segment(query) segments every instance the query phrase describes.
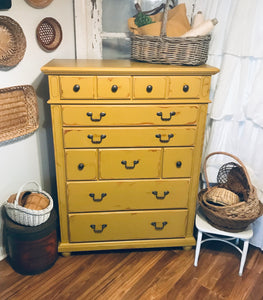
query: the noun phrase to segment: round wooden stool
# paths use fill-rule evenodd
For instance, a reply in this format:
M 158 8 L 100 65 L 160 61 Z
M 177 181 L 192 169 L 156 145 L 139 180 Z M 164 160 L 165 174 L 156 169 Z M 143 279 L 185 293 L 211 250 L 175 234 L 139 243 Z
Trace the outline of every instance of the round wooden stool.
M 33 226 L 33 227 L 21 225 L 14 222 L 8 217 L 4 208 L 3 207 L 4 227 L 4 238 L 9 262 L 12 268 L 18 273 L 26 275 L 31 275 L 41 273 L 47 270 L 55 263 L 58 256 L 57 245 L 58 247 L 57 230 L 57 216 L 55 210 L 52 211 L 48 220 L 39 226 Z

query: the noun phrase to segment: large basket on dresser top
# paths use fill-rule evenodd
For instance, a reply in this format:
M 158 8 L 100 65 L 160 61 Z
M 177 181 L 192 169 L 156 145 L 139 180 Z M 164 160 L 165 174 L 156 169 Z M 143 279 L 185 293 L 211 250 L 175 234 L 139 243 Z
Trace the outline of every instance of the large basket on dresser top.
M 135 60 L 148 62 L 151 63 L 171 64 L 178 65 L 192 65 L 192 66 L 204 64 L 207 60 L 208 57 L 209 43 L 211 39 L 211 35 L 192 37 L 166 37 L 166 28 L 169 5 L 169 0 L 167 0 L 164 11 L 162 23 L 160 36 L 154 36 L 140 35 L 131 33 L 130 37 L 131 39 L 131 58 Z
M 53 208 L 53 200 L 50 195 L 46 192 L 42 190 L 39 184 L 35 182 L 28 182 L 23 185 L 19 188 L 18 193 L 10 196 L 8 200 L 5 204 L 6 213 L 13 221 L 19 224 L 27 226 L 37 226 L 47 221 Z M 30 209 L 23 206 L 23 198 L 29 194 L 34 194 L 35 196 L 39 195 L 43 197 L 44 196 L 48 203 L 45 208 L 40 210 Z M 25 187 L 29 185 L 31 183 L 31 189 L 27 188 L 24 192 Z
M 230 232 L 238 232 L 243 230 L 251 223 L 263 214 L 263 206 L 257 196 L 256 188 L 252 184 L 247 171 L 243 163 L 235 156 L 229 153 L 223 152 L 213 152 L 207 156 L 204 162 L 204 172 L 207 188 L 200 191 L 198 197 L 201 208 L 209 223 L 218 229 Z M 206 171 L 206 165 L 208 158 L 214 155 L 218 155 L 220 154 L 226 155 L 235 159 L 238 163 L 238 164 L 231 162 L 224 165 L 220 168 L 217 177 L 217 185 L 211 188 Z M 209 200 L 209 195 L 214 189 L 222 189 L 221 197 L 223 198 L 228 192 L 233 193 L 238 196 L 240 200 L 234 204 L 224 205 L 223 206 Z

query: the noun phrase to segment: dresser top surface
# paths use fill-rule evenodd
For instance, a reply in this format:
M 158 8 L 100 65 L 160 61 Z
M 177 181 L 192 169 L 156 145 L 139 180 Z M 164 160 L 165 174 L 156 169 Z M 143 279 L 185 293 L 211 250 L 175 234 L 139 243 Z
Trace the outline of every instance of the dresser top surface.
M 212 75 L 218 73 L 219 69 L 208 65 L 194 66 L 181 66 L 158 64 L 153 64 L 128 60 L 106 60 L 84 59 L 53 59 L 48 63 L 41 68 L 42 72 L 49 75 Z

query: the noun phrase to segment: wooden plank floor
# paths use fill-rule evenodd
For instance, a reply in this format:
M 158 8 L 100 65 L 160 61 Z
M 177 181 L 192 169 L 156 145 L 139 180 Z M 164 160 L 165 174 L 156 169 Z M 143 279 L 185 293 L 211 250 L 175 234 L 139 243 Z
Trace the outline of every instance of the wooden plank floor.
M 121 300 L 133 300 L 137 299 L 144 300 L 156 299 L 181 300 L 190 299 L 198 300 L 229 299 L 238 300 L 245 299 L 258 300 L 263 299 L 263 253 L 257 248 L 250 246 L 244 272 L 242 277 L 238 276 L 240 255 L 234 248 L 219 242 L 205 243 L 201 250 L 198 267 L 193 266 L 195 250 L 185 251 L 181 248 L 167 249 L 81 253 L 76 253 L 68 257 L 60 256 L 52 268 L 39 275 L 27 276 L 16 273 L 10 266 L 7 260 L 0 261 L 0 300 L 12 299 L 19 300 L 50 299 Z

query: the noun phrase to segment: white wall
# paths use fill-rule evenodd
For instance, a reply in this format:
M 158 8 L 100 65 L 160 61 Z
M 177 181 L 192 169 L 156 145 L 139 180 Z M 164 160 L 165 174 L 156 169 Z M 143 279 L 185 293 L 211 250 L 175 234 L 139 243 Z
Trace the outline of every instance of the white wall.
M 26 53 L 22 61 L 15 67 L 7 71 L 0 70 L 0 88 L 12 86 L 28 84 L 33 85 L 38 97 L 38 102 L 40 122 L 39 129 L 32 135 L 24 139 L 10 144 L 0 145 L 0 208 L 10 195 L 16 193 L 19 187 L 24 183 L 31 180 L 39 182 L 45 190 L 55 197 L 56 193 L 55 177 L 50 112 L 47 102 L 49 95 L 47 77 L 41 73 L 40 68 L 46 63 L 54 58 L 75 58 L 74 35 L 74 23 L 73 0 L 53 0 L 50 5 L 42 9 L 36 9 L 30 6 L 23 0 L 13 0 L 11 9 L 7 10 L 0 10 L 0 15 L 5 15 L 10 17 L 17 21 L 24 31 L 27 43 Z M 63 38 L 59 47 L 55 50 L 51 52 L 45 52 L 38 45 L 35 32 L 38 24 L 44 17 L 53 17 L 60 23 L 63 33 Z M 0 260 L 5 257 L 5 253 L 2 241 L 2 234 L 3 221 L 0 215 Z

